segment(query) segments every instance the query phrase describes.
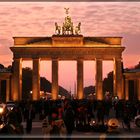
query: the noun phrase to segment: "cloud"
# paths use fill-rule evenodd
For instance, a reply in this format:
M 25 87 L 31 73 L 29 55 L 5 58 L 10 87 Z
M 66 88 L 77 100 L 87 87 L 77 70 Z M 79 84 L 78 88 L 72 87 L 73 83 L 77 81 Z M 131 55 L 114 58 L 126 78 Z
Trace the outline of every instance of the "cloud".
M 34 10 L 41 10 L 45 8 L 41 6 L 40 6 L 35 6 L 31 8 Z
M 131 3 L 127 2 L 115 2 L 117 3 L 109 2 L 105 3 L 101 2 L 100 3 L 96 2 L 84 2 L 74 3 L 70 2 L 70 3 L 65 2 L 60 4 L 56 2 L 50 3 L 41 2 L 37 3 L 8 3 L 0 3 L 0 31 L 1 35 L 0 38 L 6 38 L 2 41 L 0 43 L 2 49 L 1 54 L 11 53 L 10 52 L 9 48 L 12 44 L 12 40 L 11 42 L 13 36 L 51 36 L 54 32 L 55 29 L 54 22 L 58 22 L 60 26 L 63 24 L 65 15 L 64 7 L 69 7 L 71 16 L 75 26 L 80 22 L 82 23 L 81 30 L 83 35 L 88 36 L 115 36 L 119 35 L 121 36 L 125 34 L 126 40 L 126 46 L 130 46 L 125 53 L 131 53 L 135 54 L 139 51 L 133 51 L 133 50 L 129 44 L 135 44 L 136 40 L 139 40 L 138 35 L 140 34 L 140 7 L 140 3 L 135 2 Z M 134 45 L 134 50 L 139 50 L 138 45 Z M 129 35 L 137 36 L 136 38 L 135 38 Z

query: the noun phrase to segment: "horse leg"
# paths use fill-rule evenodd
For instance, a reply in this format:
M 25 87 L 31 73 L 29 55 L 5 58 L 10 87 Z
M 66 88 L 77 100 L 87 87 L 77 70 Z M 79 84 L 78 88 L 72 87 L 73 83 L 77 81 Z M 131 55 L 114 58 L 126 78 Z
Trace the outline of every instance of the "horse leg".
M 73 28 L 71 26 L 71 33 L 73 36 Z

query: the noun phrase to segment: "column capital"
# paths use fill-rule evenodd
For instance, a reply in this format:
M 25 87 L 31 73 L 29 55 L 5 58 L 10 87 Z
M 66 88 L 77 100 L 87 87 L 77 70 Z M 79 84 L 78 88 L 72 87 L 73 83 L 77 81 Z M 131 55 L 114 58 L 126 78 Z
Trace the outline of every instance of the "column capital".
M 122 61 L 122 58 L 113 58 L 114 61 Z
M 95 61 L 103 61 L 103 59 L 101 58 L 95 58 Z
M 83 61 L 85 59 L 83 57 L 79 57 L 78 56 L 77 61 Z
M 20 62 L 22 62 L 22 58 L 14 58 L 12 64 L 12 65 L 16 62 L 22 63 Z
M 81 59 L 77 59 L 77 62 L 83 62 L 85 60 Z
M 52 61 L 59 61 L 59 59 L 57 58 L 52 58 Z
M 40 58 L 35 57 L 33 58 L 31 59 L 33 60 L 40 60 Z
M 22 58 L 14 58 L 13 60 L 15 61 L 16 60 L 22 60 Z
M 125 81 L 129 81 L 129 79 L 127 78 L 125 78 Z

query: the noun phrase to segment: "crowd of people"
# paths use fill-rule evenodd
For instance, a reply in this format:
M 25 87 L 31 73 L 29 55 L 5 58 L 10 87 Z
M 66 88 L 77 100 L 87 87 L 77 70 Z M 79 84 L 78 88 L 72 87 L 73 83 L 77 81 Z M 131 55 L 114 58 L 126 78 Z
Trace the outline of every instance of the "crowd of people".
M 106 123 L 111 117 L 111 112 L 113 109 L 115 117 L 114 115 L 114 117 L 123 122 L 124 126 L 127 126 L 128 129 L 131 130 L 130 122 L 136 115 L 140 114 L 140 102 L 138 101 L 134 101 L 132 102 L 123 100 L 119 100 L 115 101 L 109 100 L 100 101 L 94 100 L 89 100 L 85 99 L 81 100 L 74 99 L 56 100 L 48 100 L 42 99 L 38 101 L 25 101 L 17 102 L 15 107 L 11 111 L 6 114 L 5 124 L 7 124 L 0 131 L 1 134 L 23 134 L 25 133 L 22 124 L 23 121 L 26 121 L 26 134 L 30 134 L 32 130 L 32 123 L 34 119 L 38 119 L 38 120 L 42 121 L 42 131 L 44 135 L 54 135 L 58 136 L 63 135 L 71 136 L 75 128 L 78 131 L 87 131 L 91 129 L 91 122 L 95 121 L 97 125 L 102 125 L 102 126 L 106 125 Z

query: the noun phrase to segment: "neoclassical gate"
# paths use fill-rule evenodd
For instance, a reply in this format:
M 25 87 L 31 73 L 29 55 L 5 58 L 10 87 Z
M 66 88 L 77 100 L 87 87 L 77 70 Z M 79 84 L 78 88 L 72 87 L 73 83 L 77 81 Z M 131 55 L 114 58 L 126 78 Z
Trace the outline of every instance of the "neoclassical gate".
M 124 99 L 123 83 L 122 66 L 122 53 L 125 48 L 121 46 L 121 42 L 122 38 L 120 37 L 84 37 L 83 35 L 79 35 L 81 31 L 80 28 L 81 24 L 79 21 L 78 26 L 74 27 L 71 18 L 68 14 L 68 9 L 70 8 L 65 8 L 67 16 L 66 16 L 62 27 L 55 23 L 56 30 L 54 35 L 50 37 L 14 37 L 14 46 L 10 48 L 13 53 L 13 63 L 12 86 L 12 100 L 22 100 L 22 60 L 33 60 L 33 75 L 32 84 L 33 82 L 32 88 L 33 100 L 38 100 L 40 93 L 40 73 L 39 75 L 40 67 L 40 60 L 52 60 L 52 99 L 56 100 L 58 96 L 59 89 L 58 88 L 58 69 L 59 61 L 64 60 L 73 60 L 77 61 L 77 98 L 80 99 L 84 98 L 83 93 L 83 61 L 86 60 L 96 61 L 96 95 L 98 100 L 103 100 L 102 79 L 102 64 L 103 60 L 109 60 L 114 61 L 114 95 L 118 95 L 119 99 Z
M 114 95 L 118 95 L 119 99 L 124 99 L 123 85 L 122 64 L 122 53 L 125 48 L 121 46 L 121 37 L 85 37 L 81 35 L 54 35 L 51 37 L 14 37 L 14 46 L 10 48 L 13 53 L 13 63 L 12 86 L 12 100 L 22 100 L 22 60 L 33 60 L 33 79 L 32 84 L 33 100 L 38 100 L 40 93 L 40 73 L 39 75 L 40 67 L 40 60 L 52 60 L 52 99 L 57 99 L 59 90 L 58 87 L 58 62 L 62 60 L 73 60 L 77 61 L 77 98 L 82 100 L 83 96 L 83 61 L 86 60 L 96 61 L 96 95 L 98 100 L 103 100 L 102 81 L 102 64 L 104 60 L 109 60 L 114 62 Z

